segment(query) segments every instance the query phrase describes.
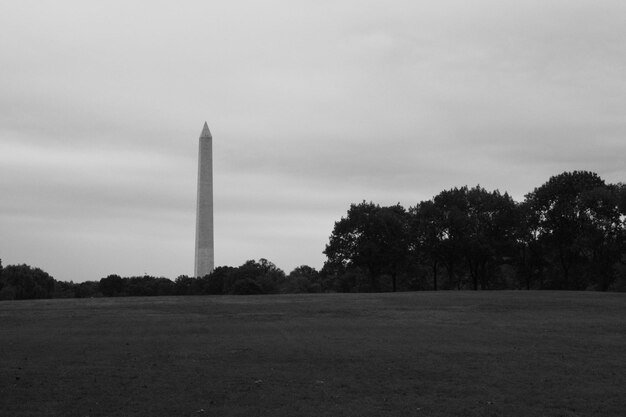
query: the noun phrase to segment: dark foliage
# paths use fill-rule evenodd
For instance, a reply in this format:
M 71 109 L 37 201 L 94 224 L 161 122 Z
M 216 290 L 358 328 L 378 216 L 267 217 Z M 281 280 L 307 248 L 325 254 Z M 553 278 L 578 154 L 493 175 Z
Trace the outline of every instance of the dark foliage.
M 442 192 L 430 200 L 421 202 L 405 211 L 401 206 L 381 207 L 371 202 L 351 205 L 346 216 L 336 223 L 325 251 L 327 260 L 322 271 L 334 284 L 331 288 L 337 291 L 383 291 L 433 289 L 512 289 L 619 290 L 626 285 L 625 267 L 626 255 L 626 186 L 606 184 L 595 172 L 573 171 L 555 176 L 526 196 L 525 202 L 517 203 L 506 193 L 490 192 L 479 186 L 455 188 Z M 385 285 L 385 278 L 391 278 L 391 285 Z
M 9 265 L 0 269 L 0 300 L 5 299 L 14 299 L 18 300 L 27 299 L 34 299 L 51 298 L 54 292 L 55 285 L 55 281 L 50 275 L 38 268 L 33 268 L 27 265 L 23 264 L 21 265 Z
M 347 216 L 336 222 L 328 244 L 324 252 L 328 258 L 326 269 L 339 276 L 358 269 L 366 274 L 368 282 L 358 283 L 360 290 L 379 291 L 390 283 L 381 283 L 380 277 L 386 276 L 390 278 L 391 287 L 394 292 L 397 288 L 398 275 L 405 271 L 409 263 L 409 236 L 408 217 L 404 208 L 399 204 L 394 206 L 384 207 L 363 201 L 361 204 L 351 204 Z
M 0 300 L 36 298 L 74 298 L 183 295 L 236 294 L 246 295 L 251 294 L 318 292 L 325 290 L 321 276 L 314 268 L 304 265 L 297 268 L 288 276 L 273 263 L 263 258 L 258 261 L 251 260 L 236 268 L 225 266 L 218 267 L 210 274 L 203 277 L 191 277 L 184 275 L 177 277 L 175 281 L 161 277 L 144 276 L 134 277 L 123 277 L 113 274 L 99 280 L 79 283 L 56 281 L 40 269 L 22 265 L 3 267 L 0 261 Z

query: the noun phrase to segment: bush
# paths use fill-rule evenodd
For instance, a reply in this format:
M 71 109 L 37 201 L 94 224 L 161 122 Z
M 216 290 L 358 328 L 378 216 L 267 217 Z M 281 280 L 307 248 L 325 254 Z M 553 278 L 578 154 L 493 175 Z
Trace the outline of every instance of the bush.
M 240 279 L 235 282 L 232 287 L 231 294 L 240 295 L 247 295 L 262 294 L 263 290 L 259 284 L 253 280 L 248 278 Z

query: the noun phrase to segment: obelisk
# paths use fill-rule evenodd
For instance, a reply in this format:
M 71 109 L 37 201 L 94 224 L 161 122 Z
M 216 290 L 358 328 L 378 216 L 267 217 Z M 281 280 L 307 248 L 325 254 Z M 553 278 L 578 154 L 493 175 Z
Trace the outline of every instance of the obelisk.
M 202 277 L 212 272 L 214 268 L 213 204 L 212 140 L 212 136 L 206 121 L 199 138 L 198 172 L 197 195 L 196 228 L 195 262 L 194 277 Z

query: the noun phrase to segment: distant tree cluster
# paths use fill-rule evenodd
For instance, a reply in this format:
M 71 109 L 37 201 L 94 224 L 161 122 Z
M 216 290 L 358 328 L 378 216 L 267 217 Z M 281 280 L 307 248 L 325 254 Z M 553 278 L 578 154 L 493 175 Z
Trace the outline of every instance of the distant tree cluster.
M 79 298 L 102 297 L 191 295 L 228 294 L 264 294 L 320 292 L 325 290 L 319 272 L 314 268 L 307 266 L 296 267 L 288 276 L 272 262 L 265 259 L 257 261 L 251 260 L 238 267 L 220 266 L 210 274 L 203 277 L 192 277 L 181 275 L 173 281 L 167 278 L 147 276 L 123 277 L 113 274 L 99 280 L 79 283 L 57 281 L 39 268 L 33 268 L 27 265 L 9 265 L 3 269 L 0 261 L 0 300 L 12 300 L 54 298 Z
M 626 186 L 622 184 L 607 184 L 595 172 L 573 171 L 555 176 L 526 196 L 522 203 L 515 202 L 507 193 L 486 190 L 480 186 L 453 188 L 406 209 L 399 204 L 385 207 L 369 202 L 351 205 L 346 216 L 336 222 L 325 251 L 327 259 L 321 272 L 309 266 L 300 266 L 287 275 L 267 259 L 251 260 L 238 267 L 221 266 L 205 277 L 180 276 L 173 281 L 167 278 L 150 276 L 128 277 L 110 275 L 100 280 L 78 283 L 58 281 L 42 270 L 25 265 L 0 266 L 0 301 L 43 298 L 240 294 L 253 294 L 435 290 L 442 289 L 537 289 L 626 291 Z
M 626 187 L 622 184 L 606 184 L 595 172 L 573 171 L 555 176 L 526 196 L 522 203 L 517 203 L 506 193 L 486 190 L 480 186 L 455 188 L 441 192 L 432 199 L 405 210 L 401 205 L 382 207 L 373 203 L 352 204 L 346 216 L 336 222 L 325 252 L 327 259 L 321 274 L 334 281 L 337 291 L 374 291 L 460 289 L 498 289 L 623 290 L 626 286 Z
M 50 298 L 54 291 L 55 281 L 50 275 L 38 268 L 32 268 L 27 265 L 10 265 L 3 267 L 0 259 L 0 300 L 16 300 L 46 298 Z
M 216 268 L 212 273 L 203 277 L 190 277 L 182 274 L 174 281 L 164 278 L 142 277 L 122 278 L 117 275 L 111 275 L 99 281 L 98 290 L 104 296 L 141 296 L 164 295 L 204 295 L 235 294 L 239 295 L 312 292 L 318 292 L 322 289 L 317 283 L 319 273 L 313 268 L 306 266 L 299 267 L 287 275 L 273 263 L 263 258 L 258 261 L 250 260 L 238 267 L 221 266 Z

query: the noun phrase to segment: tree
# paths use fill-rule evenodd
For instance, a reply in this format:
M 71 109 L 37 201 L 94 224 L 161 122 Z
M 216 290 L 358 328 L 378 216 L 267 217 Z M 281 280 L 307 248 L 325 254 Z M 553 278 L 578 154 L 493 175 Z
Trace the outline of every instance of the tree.
M 123 279 L 118 275 L 113 274 L 101 279 L 98 286 L 101 293 L 106 297 L 113 297 L 120 296 L 122 292 L 123 284 Z
M 249 260 L 242 265 L 234 269 L 224 277 L 223 292 L 227 294 L 278 293 L 285 280 L 285 273 L 274 264 L 262 257 L 258 262 L 253 260 Z
M 102 295 L 99 291 L 99 283 L 95 281 L 88 281 L 84 282 L 78 283 L 74 286 L 74 298 L 86 298 L 99 297 Z
M 462 266 L 463 256 L 467 243 L 468 204 L 467 199 L 467 187 L 462 187 L 443 191 L 432 199 L 435 210 L 432 212 L 437 216 L 432 225 L 438 227 L 436 234 L 439 240 L 437 244 L 437 249 L 441 260 L 447 272 L 448 280 L 451 286 L 461 289 L 464 285 L 464 274 L 462 272 Z
M 50 298 L 54 292 L 55 280 L 49 274 L 39 268 L 34 268 L 25 264 L 20 265 L 8 265 L 2 269 L 2 285 L 0 297 L 7 299 L 31 299 Z
M 444 214 L 432 200 L 420 202 L 418 205 L 409 209 L 410 223 L 410 248 L 413 260 L 417 263 L 427 263 L 431 269 L 433 282 L 432 286 L 436 292 L 438 288 L 438 275 L 439 267 L 446 262 L 445 252 L 443 243 L 444 237 L 444 229 L 442 225 Z
M 331 269 L 340 275 L 351 269 L 360 268 L 368 272 L 371 291 L 380 291 L 379 277 L 385 273 L 390 276 L 392 281 L 392 290 L 396 291 L 398 274 L 404 270 L 409 259 L 409 249 L 408 218 L 405 209 L 399 204 L 394 206 L 384 207 L 363 201 L 361 204 L 352 204 L 346 216 L 336 223 L 324 252 L 327 257 L 326 270 Z
M 479 286 L 484 289 L 492 287 L 499 267 L 513 255 L 514 251 L 517 210 L 516 204 L 508 194 L 502 194 L 498 191 L 489 192 L 479 186 L 469 189 L 468 187 L 454 188 L 442 192 L 429 201 L 422 202 L 410 210 L 411 222 L 412 247 L 416 257 L 429 264 L 433 275 L 433 288 L 437 289 L 438 270 L 440 265 L 444 266 L 448 273 L 449 284 L 460 289 L 464 284 L 464 276 L 470 278 L 472 288 L 477 290 Z
M 515 251 L 516 226 L 518 222 L 518 216 L 517 203 L 506 193 L 502 194 L 497 190 L 490 192 L 479 186 L 477 186 L 467 191 L 468 209 L 467 239 L 465 247 L 465 255 L 468 265 L 474 289 L 477 290 L 479 283 L 482 289 L 494 287 L 498 268 L 514 256 Z
M 595 282 L 596 289 L 607 291 L 615 279 L 614 265 L 621 259 L 625 246 L 625 229 L 624 216 L 625 212 L 620 209 L 620 189 L 612 184 L 607 186 L 594 189 L 583 193 L 581 197 L 583 201 L 583 206 L 587 207 L 586 212 L 589 221 L 582 232 L 584 234 L 581 240 L 585 245 L 582 252 L 587 261 L 587 282 Z
M 228 282 L 228 277 L 234 272 L 234 268 L 227 266 L 219 266 L 214 269 L 209 275 L 202 278 L 203 282 L 203 294 L 224 294 L 225 292 L 224 288 L 225 282 Z
M 176 295 L 195 295 L 199 293 L 199 283 L 196 278 L 185 275 L 180 275 L 175 279 L 174 284 L 174 290 Z
M 544 284 L 544 271 L 547 267 L 547 263 L 542 244 L 539 239 L 539 228 L 537 222 L 538 220 L 527 201 L 524 201 L 518 207 L 518 223 L 516 229 L 517 256 L 515 258 L 515 265 L 518 275 L 518 285 L 529 290 L 537 286 L 541 289 Z
M 302 265 L 293 269 L 288 275 L 282 292 L 291 293 L 317 293 L 322 291 L 322 287 L 319 272 L 314 268 L 306 265 Z
M 620 186 L 608 186 L 596 173 L 585 171 L 572 171 L 551 177 L 547 182 L 525 197 L 533 217 L 531 222 L 535 228 L 533 232 L 541 243 L 549 261 L 560 267 L 560 279 L 554 281 L 553 287 L 563 289 L 586 289 L 594 280 L 600 289 L 607 289 L 612 281 L 612 266 L 618 259 L 623 250 L 624 232 L 624 215 L 621 191 Z

